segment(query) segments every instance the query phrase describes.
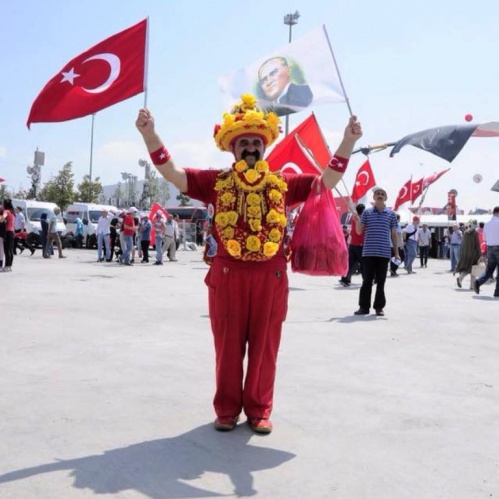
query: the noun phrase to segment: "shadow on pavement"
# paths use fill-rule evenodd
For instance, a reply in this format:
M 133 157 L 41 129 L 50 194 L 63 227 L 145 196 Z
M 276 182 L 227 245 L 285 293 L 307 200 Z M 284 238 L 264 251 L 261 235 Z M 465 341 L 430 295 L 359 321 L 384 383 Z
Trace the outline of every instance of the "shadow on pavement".
M 10 472 L 0 476 L 0 484 L 24 479 L 41 474 L 64 470 L 70 471 L 70 476 L 74 477 L 74 487 L 80 489 L 90 489 L 96 494 L 115 494 L 127 490 L 135 490 L 152 499 L 231 496 L 235 494 L 241 497 L 254 496 L 258 492 L 254 489 L 252 472 L 275 468 L 295 457 L 292 453 L 274 449 L 253 446 L 248 443 L 251 437 L 257 438 L 246 424 L 239 425 L 234 431 L 227 433 L 216 432 L 210 423 L 175 437 L 155 440 L 106 451 L 102 454 L 55 462 Z M 204 472 L 209 472 L 227 475 L 235 488 L 232 494 L 226 494 L 201 488 L 184 482 L 200 479 Z

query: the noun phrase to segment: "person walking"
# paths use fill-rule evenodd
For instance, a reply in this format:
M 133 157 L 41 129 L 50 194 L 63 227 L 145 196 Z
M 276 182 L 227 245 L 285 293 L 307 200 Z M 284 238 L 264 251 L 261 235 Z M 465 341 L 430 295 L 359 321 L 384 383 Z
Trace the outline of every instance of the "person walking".
M 142 257 L 141 263 L 149 263 L 149 249 L 151 237 L 151 232 L 152 226 L 151 222 L 148 217 L 148 215 L 144 213 L 141 217 L 138 231 L 140 235 L 140 243 L 141 247 Z
M 487 266 L 484 274 L 477 278 L 474 282 L 474 290 L 478 295 L 480 292 L 480 287 L 492 277 L 496 268 L 499 270 L 499 206 L 496 206 L 493 210 L 493 215 L 490 221 L 484 225 L 483 234 L 487 247 Z M 497 275 L 495 289 L 493 297 L 499 298 L 499 274 Z
M 402 229 L 400 223 L 400 215 L 396 213 L 397 225 L 396 229 L 397 237 L 397 245 L 399 256 L 399 260 L 395 256 L 395 248 L 396 247 L 392 246 L 391 253 L 392 258 L 390 260 L 390 275 L 393 277 L 398 277 L 399 275 L 397 271 L 401 263 L 404 261 L 405 257 L 404 243 Z
M 81 218 L 78 216 L 75 221 L 76 227 L 76 235 L 75 233 L 76 241 L 76 246 L 81 249 L 83 246 L 83 242 L 84 226 Z
M 406 244 L 405 253 L 404 269 L 410 274 L 414 274 L 413 267 L 413 263 L 416 258 L 417 254 L 417 240 L 419 225 L 420 218 L 418 216 L 414 216 L 411 224 L 408 224 L 403 230 L 404 235 Z
M 173 215 L 168 215 L 166 223 L 163 241 L 163 252 L 166 252 L 169 261 L 177 262 L 176 255 L 176 223 L 173 218 Z
M 5 262 L 2 272 L 12 272 L 12 268 L 14 257 L 14 234 L 15 212 L 11 199 L 3 199 L 3 213 L 0 217 L 0 223 L 4 223 L 5 227 L 3 239 Z
M 21 253 L 26 249 L 30 250 L 31 257 L 35 252 L 35 248 L 30 245 L 27 240 L 26 225 L 25 217 L 21 207 L 16 207 L 15 211 L 14 232 L 15 233 L 14 254 L 16 254 L 16 250 L 19 249 Z
M 357 315 L 366 315 L 370 313 L 373 281 L 376 280 L 376 291 L 373 306 L 377 316 L 384 316 L 384 309 L 386 305 L 386 299 L 384 289 L 392 247 L 396 259 L 400 258 L 397 242 L 397 219 L 395 213 L 386 206 L 387 195 L 386 190 L 380 187 L 374 187 L 373 192 L 374 206 L 366 209 L 361 216 L 354 214 L 357 232 L 365 233 L 363 250 L 362 254 L 363 280 L 359 295 L 359 309 L 353 313 Z
M 155 214 L 153 228 L 154 226 L 155 238 L 156 260 L 155 265 L 163 265 L 163 241 L 165 234 L 166 230 L 166 226 L 164 218 L 161 212 L 157 211 Z
M 111 219 L 107 210 L 102 208 L 101 215 L 98 220 L 96 231 L 97 240 L 97 244 L 98 262 L 111 261 L 112 257 L 110 241 L 110 225 Z
M 451 272 L 455 273 L 457 264 L 460 258 L 461 246 L 463 235 L 462 231 L 459 229 L 459 225 L 457 223 L 453 225 L 451 234 L 450 235 L 450 248 L 451 268 Z
M 214 426 L 217 431 L 229 431 L 235 428 L 242 410 L 246 415 L 250 426 L 255 433 L 268 434 L 274 429 L 270 417 L 272 410 L 277 357 L 280 342 L 282 325 L 286 317 L 288 292 L 287 264 L 283 243 L 287 222 L 286 208 L 306 200 L 317 175 L 270 172 L 268 163 L 263 159 L 266 148 L 276 141 L 279 135 L 279 118 L 272 112 L 262 111 L 256 107 L 257 99 L 246 93 L 215 128 L 214 139 L 220 150 L 233 153 L 234 161 L 230 170 L 181 168 L 175 164 L 155 129 L 153 116 L 148 109 L 140 109 L 135 125 L 143 138 L 154 164 L 160 173 L 183 193 L 204 203 L 212 214 L 210 235 L 216 244 L 205 244 L 205 260 L 211 264 L 204 282 L 208 285 L 209 312 L 215 348 L 216 366 L 216 389 L 213 403 L 216 415 Z M 345 129 L 342 143 L 320 177 L 326 189 L 332 189 L 343 176 L 355 144 L 362 134 L 360 124 L 353 115 Z
M 47 240 L 43 252 L 43 258 L 51 258 L 50 248 L 53 244 L 54 240 L 58 249 L 58 255 L 61 259 L 66 257 L 62 252 L 62 244 L 57 229 L 57 218 L 60 214 L 60 208 L 55 207 L 53 211 L 47 217 L 47 221 L 49 225 L 48 230 Z
M 122 235 L 123 237 L 123 253 L 121 257 L 121 261 L 124 265 L 129 266 L 133 265 L 132 259 L 133 243 L 134 236 L 135 232 L 134 217 L 137 211 L 136 207 L 130 207 L 127 211 L 123 221 Z
M 422 227 L 418 230 L 417 237 L 417 241 L 419 249 L 420 261 L 420 268 L 427 268 L 427 263 L 432 241 L 430 229 L 429 231 L 427 224 L 423 224 Z
M 358 267 L 362 276 L 362 253 L 364 241 L 364 233 L 358 233 L 356 227 L 356 220 L 352 217 L 350 232 L 350 242 L 348 246 L 349 265 L 347 274 L 340 279 L 341 284 L 346 287 L 350 286 L 351 282 L 351 276 Z M 356 212 L 360 217 L 365 209 L 365 205 L 361 203 L 354 208 Z
M 5 232 L 3 238 L 3 248 L 5 256 L 5 264 L 1 272 L 12 272 L 12 265 L 14 262 L 14 222 L 16 217 L 14 211 L 14 207 L 11 199 L 3 199 L 3 214 L 0 218 L 0 222 L 5 223 Z
M 461 244 L 460 257 L 455 270 L 459 275 L 457 278 L 457 286 L 462 289 L 462 283 L 467 274 L 471 274 L 473 266 L 478 264 L 481 258 L 480 244 L 478 232 L 474 226 L 470 225 L 464 232 Z M 470 289 L 473 289 L 473 284 L 474 280 L 472 276 L 470 283 Z

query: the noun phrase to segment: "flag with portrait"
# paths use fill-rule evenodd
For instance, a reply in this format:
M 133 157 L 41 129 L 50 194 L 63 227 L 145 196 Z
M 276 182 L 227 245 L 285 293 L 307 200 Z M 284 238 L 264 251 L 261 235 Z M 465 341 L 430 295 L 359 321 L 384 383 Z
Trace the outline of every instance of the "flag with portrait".
M 219 83 L 223 97 L 225 107 L 231 107 L 244 93 L 251 93 L 257 97 L 259 107 L 268 111 L 272 110 L 280 116 L 291 114 L 305 109 L 312 105 L 318 105 L 334 102 L 347 102 L 328 41 L 326 30 L 323 26 L 264 56 L 244 68 L 235 70 L 219 78 Z

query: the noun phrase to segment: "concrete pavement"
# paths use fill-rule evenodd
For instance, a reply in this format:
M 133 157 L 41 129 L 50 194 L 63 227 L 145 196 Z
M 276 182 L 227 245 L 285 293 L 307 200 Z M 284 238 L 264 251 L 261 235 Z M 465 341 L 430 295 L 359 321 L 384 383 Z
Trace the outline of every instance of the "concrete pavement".
M 159 267 L 138 264 L 131 268 L 108 263 L 96 263 L 95 251 L 67 249 L 68 259 L 43 260 L 39 251 L 33 256 L 17 256 L 12 273 L 0 274 L 0 327 L 2 342 L 0 360 L 0 499 L 73 499 L 99 496 L 132 499 L 194 498 L 217 497 L 384 499 L 479 499 L 499 496 L 499 300 L 492 298 L 493 286 L 483 285 L 479 296 L 469 290 L 469 280 L 458 290 L 448 261 L 430 261 L 427 269 L 415 269 L 417 274 L 388 279 L 386 317 L 355 317 L 360 280 L 357 275 L 351 288 L 341 288 L 337 278 L 313 277 L 290 273 L 289 311 L 281 345 L 273 420 L 275 428 L 271 436 L 256 436 L 244 423 L 228 434 L 213 431 L 214 356 L 207 307 L 207 294 L 203 280 L 206 270 L 200 252 L 178 251 L 179 261 Z

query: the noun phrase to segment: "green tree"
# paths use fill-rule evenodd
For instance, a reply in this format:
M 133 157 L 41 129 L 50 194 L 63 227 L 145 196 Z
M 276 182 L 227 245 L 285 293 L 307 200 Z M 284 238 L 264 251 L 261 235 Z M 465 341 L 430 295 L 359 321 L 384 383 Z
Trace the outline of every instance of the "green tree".
M 43 201 L 55 202 L 63 212 L 66 209 L 68 205 L 72 203 L 75 197 L 74 188 L 74 175 L 72 171 L 72 162 L 67 162 L 56 176 L 44 185 L 39 194 L 39 199 Z
M 78 184 L 77 189 L 76 196 L 79 201 L 89 203 L 98 203 L 99 197 L 103 192 L 103 187 L 99 177 L 96 177 L 94 181 L 92 181 L 89 175 L 84 175 L 82 182 Z
M 167 206 L 169 200 L 171 196 L 170 193 L 169 187 L 169 183 L 164 178 L 160 178 L 158 184 L 159 197 L 159 201 L 157 202 L 163 206 Z
M 162 177 L 158 177 L 156 172 L 152 171 L 150 175 L 150 192 L 151 204 L 156 202 L 162 206 L 166 206 L 168 201 L 170 198 L 169 183 Z
M 179 206 L 190 206 L 192 205 L 191 200 L 188 196 L 182 193 L 179 193 L 176 198 L 179 202 Z
M 6 185 L 0 185 L 0 201 L 2 201 L 5 199 L 9 199 L 11 196 L 11 194 Z

